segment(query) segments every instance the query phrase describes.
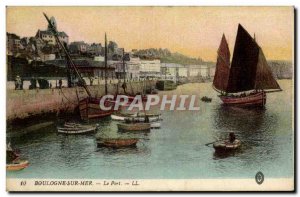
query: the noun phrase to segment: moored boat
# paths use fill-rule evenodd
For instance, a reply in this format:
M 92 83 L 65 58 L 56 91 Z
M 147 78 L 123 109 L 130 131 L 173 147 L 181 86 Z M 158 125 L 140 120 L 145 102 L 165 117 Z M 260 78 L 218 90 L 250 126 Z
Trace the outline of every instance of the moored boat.
M 120 123 L 118 124 L 117 125 L 119 130 L 132 131 L 141 131 L 150 130 L 151 128 L 151 124 L 149 123 Z
M 122 138 L 107 138 L 105 139 L 98 139 L 97 142 L 98 145 L 101 146 L 109 147 L 114 148 L 132 147 L 136 146 L 138 139 L 134 138 L 130 139 Z
M 110 101 L 105 102 L 105 106 L 107 107 L 111 107 L 111 110 L 102 110 L 99 105 L 100 103 L 100 99 L 102 98 L 92 98 L 88 97 L 79 101 L 79 105 L 80 115 L 82 120 L 86 120 L 96 118 L 100 118 L 109 116 L 114 112 L 113 107 L 113 103 L 109 102 Z
M 29 166 L 29 162 L 26 160 L 18 160 L 16 161 L 11 162 L 13 163 L 6 164 L 6 169 L 9 171 L 18 171 L 23 169 Z
M 151 122 L 153 123 L 149 123 L 151 124 L 151 128 L 154 129 L 159 129 L 161 127 L 161 123 L 159 122 Z
M 135 117 L 137 115 L 135 114 L 112 114 L 111 116 L 112 120 L 124 121 L 127 117 L 128 118 Z
M 219 141 L 214 143 L 213 146 L 216 152 L 225 152 L 237 150 L 241 145 L 241 141 L 236 139 L 232 142 L 228 141 L 230 140 Z
M 122 120 L 128 121 L 135 122 L 145 122 L 145 116 L 137 116 L 135 117 L 126 117 Z M 159 116 L 152 116 L 148 117 L 148 119 L 150 123 L 152 122 L 156 122 L 162 120 Z
M 96 131 L 97 127 L 98 126 L 83 125 L 82 126 L 70 127 L 59 127 L 57 128 L 58 132 L 58 133 L 69 134 L 83 134 Z

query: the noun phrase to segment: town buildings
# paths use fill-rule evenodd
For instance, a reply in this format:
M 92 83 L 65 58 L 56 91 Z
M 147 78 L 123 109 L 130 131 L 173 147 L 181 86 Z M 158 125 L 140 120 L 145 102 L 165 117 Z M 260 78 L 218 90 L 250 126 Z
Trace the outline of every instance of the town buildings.
M 35 36 L 36 38 L 40 38 L 41 39 L 47 43 L 52 45 L 56 45 L 57 44 L 54 36 L 49 26 L 49 24 L 47 30 L 38 30 Z M 58 37 L 61 42 L 67 45 L 69 44 L 69 36 L 63 31 L 59 32 L 58 33 Z M 52 17 L 50 19 L 55 28 L 57 29 L 57 25 L 56 24 L 55 19 L 56 18 Z
M 87 54 L 87 53 L 89 49 L 89 45 L 83 41 L 74 41 L 76 42 L 71 42 L 69 46 L 69 50 L 71 54 Z
M 20 37 L 15 34 L 11 33 L 7 33 L 6 36 L 6 41 L 7 43 L 6 48 L 7 54 L 13 54 L 19 52 L 22 48 L 23 50 L 23 46 L 22 46 Z

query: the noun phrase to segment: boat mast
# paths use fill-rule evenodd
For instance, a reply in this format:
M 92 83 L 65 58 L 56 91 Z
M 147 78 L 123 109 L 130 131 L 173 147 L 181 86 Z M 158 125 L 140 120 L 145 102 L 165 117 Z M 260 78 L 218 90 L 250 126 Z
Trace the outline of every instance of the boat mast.
M 126 76 L 125 63 L 125 55 L 124 57 L 125 51 L 124 50 L 126 49 L 123 48 L 123 55 L 122 59 L 123 69 L 124 79 L 124 83 L 126 83 Z
M 56 29 L 53 25 L 48 17 L 45 13 L 43 13 L 48 23 L 51 30 L 54 35 L 56 41 L 63 50 L 66 55 L 67 61 L 71 66 L 72 68 L 75 72 L 80 81 L 80 85 L 82 85 L 86 91 L 89 97 L 91 97 L 91 94 L 85 82 L 79 73 L 78 69 L 77 68 L 71 58 L 69 53 L 68 52 L 65 47 L 59 39 L 58 37 L 58 33 Z
M 106 96 L 108 92 L 107 87 L 107 37 L 105 32 L 105 74 L 104 72 L 105 76 L 105 94 Z

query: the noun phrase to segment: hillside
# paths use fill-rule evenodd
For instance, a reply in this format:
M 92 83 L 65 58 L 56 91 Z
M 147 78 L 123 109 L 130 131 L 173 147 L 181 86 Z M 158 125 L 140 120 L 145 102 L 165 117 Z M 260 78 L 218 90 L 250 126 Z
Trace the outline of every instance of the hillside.
M 137 50 L 133 50 L 133 55 L 142 59 L 160 59 L 162 63 L 176 63 L 184 65 L 201 64 L 205 63 L 204 62 L 201 58 L 195 58 L 189 57 L 185 55 L 176 52 L 174 53 L 170 52 L 169 49 L 164 49 L 158 48 L 160 49 L 151 48 L 149 49 Z

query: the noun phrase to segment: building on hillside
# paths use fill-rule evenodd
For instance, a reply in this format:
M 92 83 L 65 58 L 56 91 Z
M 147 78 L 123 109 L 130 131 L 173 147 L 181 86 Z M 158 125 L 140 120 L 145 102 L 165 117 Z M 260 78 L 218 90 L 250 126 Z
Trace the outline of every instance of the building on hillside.
M 53 34 L 50 30 L 38 30 L 35 37 L 41 39 L 47 43 L 52 45 L 56 45 L 57 44 L 55 38 Z M 59 32 L 58 35 L 60 41 L 66 45 L 68 45 L 69 41 L 69 39 L 68 35 L 64 32 Z
M 47 30 L 38 30 L 35 37 L 36 37 L 41 39 L 47 43 L 52 45 L 56 45 L 57 44 L 54 36 L 49 25 L 48 26 Z M 69 42 L 69 37 L 63 30 L 62 32 L 58 32 L 58 37 L 61 42 L 67 46 Z M 57 29 L 57 25 L 54 17 L 51 17 L 50 19 L 55 28 Z
M 21 43 L 21 41 L 20 37 L 15 34 L 11 33 L 7 33 L 6 36 L 6 46 L 7 54 L 13 54 L 18 52 L 24 48 Z
M 203 79 L 209 78 L 210 74 L 209 67 L 206 65 L 190 65 L 186 66 L 188 67 L 188 77 L 200 77 L 205 78 Z
M 168 76 L 181 77 L 187 77 L 188 75 L 188 71 L 187 67 L 184 66 L 184 65 L 173 63 L 161 63 L 161 70 L 162 78 L 165 74 L 165 76 L 170 75 Z
M 74 41 L 76 42 L 71 42 L 69 46 L 69 50 L 71 54 L 87 54 L 87 53 L 89 49 L 89 45 L 83 41 Z
M 123 62 L 125 63 L 124 66 L 122 61 L 116 61 L 112 60 L 108 61 L 108 65 L 113 65 L 115 68 L 116 78 L 120 79 L 124 79 L 124 78 L 133 80 L 132 79 L 136 80 L 139 79 L 140 75 L 140 68 L 141 62 L 139 58 L 131 58 L 129 59 L 131 60 Z
M 55 49 L 56 50 L 54 46 L 52 45 L 45 45 L 40 51 L 39 55 L 42 61 L 55 60 L 56 56 L 55 53 L 56 53 Z
M 101 44 L 102 43 L 92 43 L 88 48 L 88 52 L 87 50 L 88 54 L 89 54 L 93 56 L 97 56 L 104 55 L 104 49 Z
M 140 78 L 153 77 L 160 77 L 161 75 L 161 64 L 159 59 L 155 59 L 153 60 L 141 60 L 139 71 Z

